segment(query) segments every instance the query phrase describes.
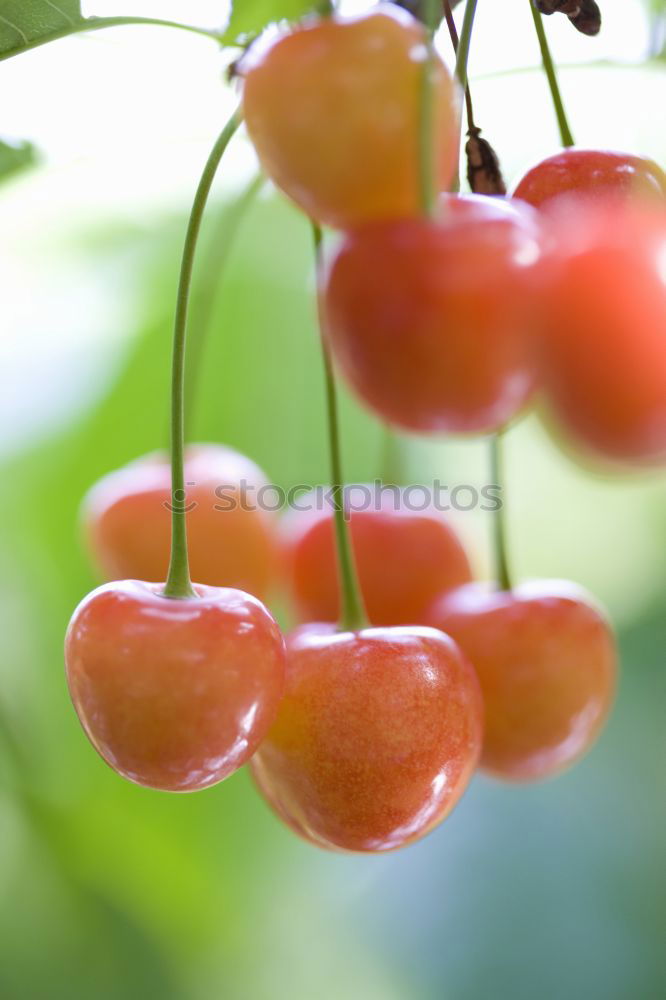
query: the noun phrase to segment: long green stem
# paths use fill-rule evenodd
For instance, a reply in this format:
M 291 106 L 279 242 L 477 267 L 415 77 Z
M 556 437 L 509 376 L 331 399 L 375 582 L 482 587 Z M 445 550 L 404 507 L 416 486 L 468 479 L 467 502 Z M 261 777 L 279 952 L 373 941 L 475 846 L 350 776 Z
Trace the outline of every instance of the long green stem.
M 175 28 L 210 38 L 221 44 L 223 35 L 216 31 L 175 21 L 155 18 L 134 16 L 117 16 L 115 17 L 92 17 L 73 22 L 70 26 L 41 37 L 23 42 L 15 49 L 0 53 L 0 62 L 53 41 L 81 33 L 123 26 L 142 25 Z
M 456 63 L 456 75 L 463 90 L 466 90 L 468 82 L 468 66 L 470 49 L 473 29 L 477 6 L 477 0 L 467 0 L 464 17 L 459 40 Z
M 174 598 L 185 598 L 195 596 L 190 579 L 187 546 L 186 521 L 186 501 L 184 467 L 184 424 L 185 366 L 187 317 L 195 253 L 204 212 L 214 177 L 223 155 L 240 124 L 241 116 L 239 111 L 235 111 L 220 134 L 205 165 L 195 196 L 188 224 L 183 251 L 178 289 L 173 341 L 172 380 L 171 396 L 172 414 L 171 420 L 172 526 L 171 560 L 163 595 Z
M 201 263 L 198 269 L 199 277 L 194 295 L 195 316 L 191 322 L 188 340 L 188 360 L 186 370 L 185 411 L 185 435 L 188 439 L 191 435 L 193 402 L 196 398 L 203 357 L 224 271 L 239 229 L 247 213 L 266 180 L 260 172 L 250 182 L 231 206 L 224 210 L 218 224 L 213 230 Z
M 504 493 L 503 446 L 502 432 L 493 435 L 490 442 L 491 454 L 491 476 L 493 481 L 492 485 L 499 487 L 501 492 L 499 500 L 500 505 L 494 515 L 493 526 L 495 557 L 495 566 L 498 585 L 501 590 L 511 590 L 512 586 L 509 567 Z
M 332 361 L 323 326 L 321 308 L 319 304 L 319 318 L 326 393 L 327 415 L 331 468 L 331 486 L 333 495 L 337 552 L 341 589 L 341 615 L 339 627 L 341 631 L 357 631 L 368 624 L 357 574 L 349 530 L 344 507 L 344 482 L 342 470 L 337 393 Z M 318 303 L 319 299 L 319 279 L 322 272 L 322 233 L 319 225 L 312 223 L 316 263 Z
M 424 216 L 431 218 L 435 216 L 437 207 L 437 195 L 434 135 L 435 121 L 435 76 L 437 59 L 434 42 L 434 37 L 440 13 L 440 0 L 424 0 L 424 15 L 426 39 L 426 57 L 424 61 L 421 82 L 419 117 L 419 189 L 421 210 Z
M 385 424 L 382 445 L 382 452 L 380 472 L 384 482 L 396 485 L 402 485 L 405 477 L 403 457 L 404 444 L 396 431 L 389 424 Z
M 532 14 L 540 48 L 543 66 L 548 81 L 563 147 L 567 148 L 576 144 L 569 125 L 563 101 L 560 90 L 554 63 L 550 50 L 541 12 L 537 8 L 533 0 L 528 0 Z

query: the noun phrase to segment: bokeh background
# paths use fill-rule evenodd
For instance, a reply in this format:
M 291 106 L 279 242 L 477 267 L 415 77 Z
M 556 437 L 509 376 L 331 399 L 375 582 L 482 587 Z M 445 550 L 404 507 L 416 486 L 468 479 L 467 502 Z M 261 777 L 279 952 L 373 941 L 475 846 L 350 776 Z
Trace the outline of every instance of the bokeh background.
M 209 41 L 166 29 L 126 28 L 59 42 L 0 65 L 0 132 L 31 139 L 41 151 L 42 164 L 0 186 L 0 638 L 0 996 L 5 1000 L 212 1000 L 534 1000 L 623 1000 L 666 996 L 666 828 L 665 819 L 666 473 L 621 478 L 582 469 L 564 457 L 534 417 L 521 422 L 507 442 L 510 531 L 517 575 L 568 576 L 590 587 L 609 606 L 619 631 L 624 671 L 615 713 L 597 748 L 573 772 L 543 785 L 512 788 L 478 776 L 455 814 L 424 842 L 388 857 L 331 856 L 296 840 L 270 814 L 244 773 L 197 796 L 176 797 L 135 788 L 115 776 L 88 746 L 69 702 L 63 677 L 62 637 L 73 606 L 96 582 L 78 537 L 77 510 L 83 492 L 101 474 L 166 442 L 171 321 L 185 217 L 202 162 L 234 99 L 223 81 L 225 61 Z M 278 484 L 327 481 L 327 464 L 308 229 L 301 217 L 268 188 L 248 209 L 231 248 L 226 235 L 255 166 L 247 142 L 240 137 L 216 187 L 198 266 L 192 321 L 194 337 L 204 327 L 211 285 L 218 285 L 193 419 L 194 438 L 227 442 L 254 457 Z M 605 0 L 606 28 L 598 40 L 584 39 L 561 17 L 547 22 L 578 143 L 640 151 L 666 164 L 666 64 L 656 57 L 663 44 L 663 2 L 634 0 Z M 480 3 L 471 67 L 478 119 L 499 151 L 509 179 L 558 145 L 526 0 Z M 411 482 L 487 483 L 486 442 L 414 442 L 404 448 Z M 344 397 L 344 445 L 347 476 L 362 481 L 381 473 L 382 429 Z M 215 27 L 225 20 L 224 2 L 99 2 L 84 5 L 87 13 L 171 16 Z M 488 514 L 458 516 L 480 574 L 488 571 Z

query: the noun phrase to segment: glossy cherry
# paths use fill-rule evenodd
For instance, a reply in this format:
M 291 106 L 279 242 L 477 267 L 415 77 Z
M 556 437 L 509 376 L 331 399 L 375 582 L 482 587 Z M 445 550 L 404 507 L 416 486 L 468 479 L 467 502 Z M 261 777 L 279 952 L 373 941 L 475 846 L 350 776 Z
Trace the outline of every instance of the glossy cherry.
M 526 405 L 536 384 L 533 326 L 535 265 L 540 253 L 540 232 L 530 209 L 478 196 L 445 198 L 441 221 L 414 218 L 375 223 L 354 229 L 345 236 L 331 261 L 322 287 L 326 334 L 339 367 L 364 402 L 388 422 L 414 432 L 489 432 L 503 426 Z
M 93 746 L 113 769 L 135 783 L 167 791 L 192 791 L 211 786 L 228 776 L 250 758 L 274 720 L 284 688 L 285 668 L 284 643 L 279 629 L 263 605 L 251 596 L 237 590 L 196 586 L 197 598 L 177 599 L 163 597 L 160 585 L 131 581 L 106 584 L 89 594 L 74 612 L 66 637 L 65 652 L 68 685 L 77 714 Z
M 654 162 L 646 158 L 625 153 L 603 150 L 569 148 L 549 157 L 532 167 L 518 183 L 512 196 L 521 199 L 537 208 L 550 208 L 564 196 L 574 196 L 590 201 L 637 198 L 666 199 L 666 173 Z
M 400 847 L 423 836 L 450 812 L 466 788 L 478 760 L 482 736 L 482 704 L 476 675 L 451 639 L 430 628 L 365 629 L 358 632 L 336 632 L 335 626 L 309 625 L 299 628 L 287 639 L 287 688 L 277 719 L 251 764 L 258 786 L 280 817 L 296 832 L 318 846 L 349 851 L 376 852 Z
M 420 97 L 427 52 L 423 26 L 408 13 L 387 4 L 359 16 L 307 20 L 263 50 L 261 43 L 251 49 L 240 69 L 244 78 L 243 109 L 246 126 L 265 172 L 310 217 L 342 229 L 372 219 L 418 214 L 419 208 L 418 137 L 420 118 Z M 457 88 L 444 65 L 437 59 L 434 77 L 434 153 L 436 180 L 440 191 L 448 187 L 456 167 L 459 147 L 459 98 Z
M 554 418 L 574 445 L 593 456 L 629 464 L 664 462 L 666 453 L 666 210 L 643 211 L 627 206 L 578 207 L 576 211 L 565 211 L 553 221 L 553 246 L 542 265 L 543 379 L 547 400 Z
M 582 756 L 596 739 L 610 711 L 616 681 L 616 653 L 609 622 L 582 589 L 563 581 L 537 581 L 523 584 L 510 591 L 494 591 L 485 584 L 472 583 L 441 597 L 433 606 L 425 619 L 453 636 L 478 673 L 485 705 L 485 731 L 481 765 L 495 776 L 512 780 L 538 780 L 558 773 Z
M 237 587 L 264 599 L 275 578 L 277 559 L 276 517 L 256 506 L 257 492 L 267 481 L 263 472 L 250 460 L 231 449 L 217 445 L 197 445 L 187 449 L 184 480 L 188 483 L 184 504 L 188 511 L 187 527 L 192 577 L 209 585 Z M 91 489 L 83 504 L 84 528 L 90 550 L 106 579 L 135 579 L 158 581 L 165 580 L 169 563 L 171 528 L 171 473 L 167 456 L 156 453 L 141 458 L 106 476 Z M 244 503 L 243 481 L 246 486 Z
M 372 508 L 350 510 L 350 527 L 357 572 L 367 614 L 373 625 L 405 625 L 422 620 L 423 612 L 439 593 L 470 581 L 472 574 L 468 557 L 456 532 L 433 507 L 419 512 L 408 509 L 402 496 L 384 490 Z M 286 580 L 299 621 L 336 622 L 341 614 L 333 513 L 328 506 L 325 510 L 293 511 L 286 517 L 283 530 L 283 553 Z

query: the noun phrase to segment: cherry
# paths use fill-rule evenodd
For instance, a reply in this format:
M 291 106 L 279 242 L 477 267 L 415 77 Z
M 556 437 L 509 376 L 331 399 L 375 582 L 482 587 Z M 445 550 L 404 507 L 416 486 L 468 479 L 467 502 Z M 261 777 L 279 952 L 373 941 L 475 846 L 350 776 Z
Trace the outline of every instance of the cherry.
M 472 580 L 472 575 L 468 557 L 455 531 L 433 507 L 419 513 L 408 509 L 392 494 L 381 492 L 376 508 L 350 511 L 351 535 L 361 590 L 369 619 L 375 625 L 407 625 L 421 620 L 424 611 L 438 593 Z M 294 510 L 285 518 L 283 537 L 285 576 L 300 621 L 336 622 L 341 614 L 333 512 L 329 509 L 301 512 Z
M 472 583 L 440 597 L 426 615 L 426 620 L 452 636 L 473 664 L 480 681 L 485 704 L 485 732 L 481 765 L 495 776 L 512 780 L 533 780 L 548 777 L 569 766 L 590 748 L 608 715 L 614 691 L 616 670 L 614 642 L 608 621 L 580 587 L 561 581 L 537 581 L 523 584 L 510 591 L 494 591 L 484 584 Z
M 505 424 L 525 406 L 535 386 L 535 365 L 531 340 L 535 265 L 539 256 L 539 231 L 529 209 L 478 196 L 443 199 L 444 218 L 440 221 L 418 218 L 372 223 L 346 234 L 331 262 L 323 286 L 326 334 L 339 366 L 363 401 L 387 421 L 408 430 L 424 432 L 489 432 Z
M 415 215 L 419 209 L 419 173 L 418 160 L 421 88 L 427 56 L 423 26 L 406 12 L 386 5 L 357 17 L 308 20 L 263 50 L 260 44 L 252 49 L 241 68 L 244 78 L 243 108 L 246 125 L 264 170 L 273 181 L 312 218 L 343 229 L 370 219 Z M 457 165 L 459 142 L 459 100 L 457 87 L 442 62 L 437 58 L 433 88 L 435 130 L 433 144 L 438 190 L 448 188 Z
M 187 528 L 192 576 L 210 585 L 238 587 L 264 599 L 275 577 L 277 554 L 276 523 L 275 517 L 262 509 L 248 509 L 257 499 L 256 490 L 267 482 L 265 475 L 253 462 L 231 449 L 216 445 L 197 445 L 187 450 L 185 472 L 187 495 L 183 504 L 188 512 Z M 92 488 L 84 502 L 83 511 L 84 526 L 90 550 L 106 579 L 165 580 L 169 562 L 170 534 L 171 473 L 167 456 L 156 453 L 141 458 L 106 476 Z M 243 481 L 250 487 L 244 510 L 240 486 Z
M 252 762 L 252 773 L 271 806 L 290 828 L 319 847 L 374 853 L 401 847 L 425 835 L 452 810 L 467 786 L 478 760 L 482 736 L 482 704 L 476 676 L 452 640 L 430 628 L 372 628 L 338 633 L 332 625 L 307 625 L 295 630 L 287 640 L 287 689 L 276 721 Z
M 569 148 L 549 157 L 532 167 L 517 184 L 513 194 L 514 198 L 521 199 L 537 208 L 549 208 L 563 196 L 575 195 L 589 200 L 626 199 L 632 196 L 646 198 L 666 198 L 666 175 L 656 163 L 646 158 L 625 153 L 602 150 Z
M 135 783 L 167 791 L 193 791 L 208 787 L 228 776 L 250 758 L 274 720 L 284 687 L 284 643 L 279 629 L 263 605 L 254 598 L 237 590 L 197 586 L 195 599 L 174 599 L 163 596 L 160 585 L 129 580 L 105 585 L 90 593 L 74 612 L 66 637 L 65 650 L 68 685 L 77 714 L 93 746 L 113 769 Z
M 666 212 L 618 206 L 577 206 L 575 211 L 563 210 L 553 222 L 553 248 L 543 261 L 543 376 L 547 399 L 554 416 L 576 445 L 592 454 L 614 461 L 639 464 L 665 461 L 666 453 Z

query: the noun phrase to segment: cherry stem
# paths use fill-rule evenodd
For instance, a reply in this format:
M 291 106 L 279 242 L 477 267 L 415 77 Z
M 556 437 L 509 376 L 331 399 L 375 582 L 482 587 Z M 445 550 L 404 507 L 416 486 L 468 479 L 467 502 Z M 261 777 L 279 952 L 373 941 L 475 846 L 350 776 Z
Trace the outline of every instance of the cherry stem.
M 170 565 L 163 595 L 172 598 L 190 598 L 196 596 L 192 586 L 189 570 L 186 524 L 186 502 L 184 462 L 185 365 L 187 318 L 194 260 L 203 216 L 212 184 L 222 157 L 241 122 L 240 110 L 235 110 L 219 136 L 209 156 L 200 179 L 189 218 L 183 251 L 177 297 L 173 342 L 171 404 L 172 408 L 171 423 L 172 533 Z
M 459 48 L 459 38 L 451 5 L 450 0 L 444 0 L 444 15 L 447 25 L 454 53 L 457 55 Z M 475 124 L 472 98 L 468 82 L 465 87 L 465 96 L 468 130 L 475 130 Z
M 175 28 L 209 38 L 221 44 L 223 39 L 222 33 L 192 25 L 175 21 L 156 18 L 135 16 L 116 16 L 114 17 L 92 17 L 74 21 L 67 27 L 43 37 L 22 42 L 18 48 L 7 51 L 0 54 L 0 61 L 10 58 L 48 43 L 80 33 L 100 30 L 108 28 L 142 25 Z
M 501 490 L 500 505 L 494 515 L 493 526 L 496 573 L 498 585 L 500 590 L 508 591 L 512 589 L 511 575 L 509 568 L 505 506 L 504 497 L 503 440 L 502 432 L 498 432 L 492 436 L 490 443 L 491 453 L 490 457 L 492 484 Z
M 391 426 L 386 424 L 384 428 L 381 463 L 381 474 L 384 482 L 394 485 L 402 485 L 404 480 L 403 442 Z
M 458 46 L 455 72 L 461 86 L 466 91 L 468 82 L 468 66 L 470 49 L 473 29 L 477 6 L 477 0 L 467 0 Z
M 194 323 L 190 322 L 185 395 L 186 404 L 185 421 L 185 437 L 189 438 L 193 420 L 192 410 L 198 387 L 206 345 L 225 268 L 232 251 L 239 228 L 265 182 L 264 174 L 258 173 L 240 194 L 233 204 L 225 209 L 209 240 L 205 256 L 198 270 L 200 277 L 195 295 L 196 319 Z
M 434 37 L 439 18 L 440 0 L 424 0 L 424 23 L 426 42 L 426 58 L 424 62 L 421 82 L 419 126 L 419 184 L 421 209 L 424 216 L 431 219 L 436 215 L 437 200 L 435 152 L 433 139 L 435 120 L 435 85 L 436 57 Z
M 312 227 L 315 251 L 318 307 L 321 345 L 325 378 L 327 414 L 331 469 L 331 485 L 334 505 L 335 529 L 341 596 L 341 616 L 339 626 L 340 631 L 357 631 L 367 626 L 368 622 L 358 578 L 349 529 L 344 506 L 344 482 L 342 469 L 337 392 L 332 360 L 324 329 L 320 293 L 320 280 L 323 268 L 322 239 L 321 227 L 313 222 Z
M 548 81 L 563 147 L 568 148 L 576 144 L 570 128 L 559 86 L 555 66 L 550 49 L 541 12 L 537 8 L 534 0 L 529 0 L 540 49 L 543 66 Z

